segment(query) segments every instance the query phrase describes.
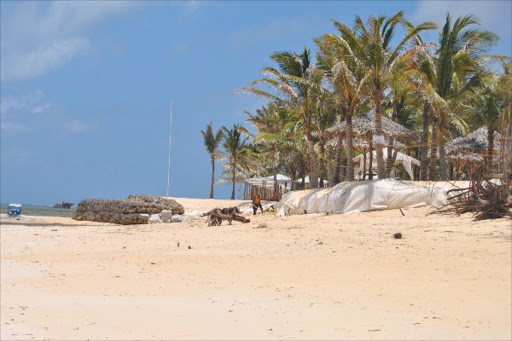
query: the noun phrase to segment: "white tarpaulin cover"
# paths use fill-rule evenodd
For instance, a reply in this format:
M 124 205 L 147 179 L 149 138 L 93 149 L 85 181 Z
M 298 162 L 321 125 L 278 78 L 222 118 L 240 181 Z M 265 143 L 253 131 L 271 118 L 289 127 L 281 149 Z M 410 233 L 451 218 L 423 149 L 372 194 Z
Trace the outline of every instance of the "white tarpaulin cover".
M 332 213 L 337 214 L 370 211 L 374 210 L 397 209 L 407 207 L 417 207 L 426 205 L 441 206 L 447 203 L 447 190 L 455 187 L 451 184 L 446 182 L 433 183 L 429 186 L 419 186 L 409 183 L 392 179 L 372 180 L 356 182 L 343 182 L 334 187 L 294 191 L 286 193 L 277 205 L 276 216 L 310 213 Z

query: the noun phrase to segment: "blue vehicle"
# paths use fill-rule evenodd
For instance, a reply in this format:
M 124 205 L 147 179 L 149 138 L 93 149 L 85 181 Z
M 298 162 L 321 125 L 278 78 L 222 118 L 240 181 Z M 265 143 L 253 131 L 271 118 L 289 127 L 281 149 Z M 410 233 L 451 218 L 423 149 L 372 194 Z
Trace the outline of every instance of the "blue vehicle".
M 9 204 L 7 210 L 7 215 L 10 216 L 17 216 L 21 215 L 22 211 L 22 205 L 20 204 Z

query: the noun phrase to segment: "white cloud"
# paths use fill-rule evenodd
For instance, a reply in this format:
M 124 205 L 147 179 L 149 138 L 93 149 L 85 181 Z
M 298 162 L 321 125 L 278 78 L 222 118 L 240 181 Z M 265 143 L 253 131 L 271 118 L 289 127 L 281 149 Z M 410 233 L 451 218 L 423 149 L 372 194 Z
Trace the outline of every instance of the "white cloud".
M 2 72 L 2 80 L 21 80 L 33 78 L 42 75 L 60 65 L 87 51 L 89 47 L 89 42 L 85 39 L 78 38 L 76 39 L 68 39 L 52 41 L 45 44 L 41 44 L 37 49 L 30 49 L 22 50 L 22 48 L 2 56 L 1 66 Z
M 1 81 L 23 80 L 36 77 L 44 74 L 88 51 L 92 45 L 88 36 L 98 25 L 102 21 L 126 10 L 137 6 L 137 2 L 105 1 L 57 1 L 53 2 L 21 2 L 2 4 L 1 27 Z
M 258 41 L 265 41 L 279 39 L 298 32 L 306 28 L 306 22 L 300 19 L 293 19 L 289 20 L 275 20 L 263 26 L 259 26 L 247 27 L 231 33 L 228 38 L 231 44 L 238 45 Z
M 86 133 L 94 131 L 97 127 L 92 123 L 87 122 L 72 117 L 67 110 L 54 105 L 47 100 L 44 92 L 37 90 L 29 93 L 3 96 L 0 101 L 1 119 L 1 127 L 2 133 L 17 134 L 22 134 L 30 132 L 45 131 L 46 135 L 50 130 L 63 136 Z
M 28 113 L 33 114 L 41 114 L 49 111 L 53 107 L 50 103 L 45 101 L 45 95 L 42 91 L 38 90 L 19 96 L 3 96 L 0 100 L 0 109 L 2 120 L 3 121 L 8 117 L 26 114 Z
M 470 14 L 478 18 L 482 28 L 491 30 L 503 37 L 510 37 L 512 14 L 512 2 L 508 1 L 445 1 L 423 0 L 419 2 L 418 7 L 412 17 L 416 23 L 429 20 L 434 20 L 441 26 L 444 24 L 447 12 L 453 18 Z

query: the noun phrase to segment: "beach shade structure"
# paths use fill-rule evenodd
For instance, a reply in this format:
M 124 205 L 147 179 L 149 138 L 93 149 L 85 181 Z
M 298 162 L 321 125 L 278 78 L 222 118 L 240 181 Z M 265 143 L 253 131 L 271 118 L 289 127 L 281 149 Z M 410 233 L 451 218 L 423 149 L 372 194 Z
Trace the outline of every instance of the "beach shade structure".
M 456 170 L 455 175 L 456 179 L 464 166 L 469 165 L 483 162 L 488 148 L 488 131 L 487 127 L 483 126 L 465 136 L 458 137 L 446 143 L 446 156 L 454 166 Z M 501 135 L 497 132 L 494 133 L 493 150 L 493 155 L 499 155 L 500 143 Z
M 352 142 L 355 149 L 356 149 L 362 153 L 368 152 L 370 145 L 366 140 L 357 136 L 354 137 Z M 404 150 L 408 147 L 396 139 L 391 146 L 390 142 L 386 137 L 385 142 L 385 146 L 394 148 L 395 149 Z M 336 137 L 331 139 L 324 145 L 328 148 L 336 148 L 338 141 Z M 346 142 L 346 135 L 343 140 L 343 144 L 346 145 L 347 141 Z
M 374 138 L 376 130 L 375 125 L 375 112 L 372 110 L 364 114 L 354 117 L 352 121 L 352 129 L 355 135 L 365 140 L 368 144 L 368 150 L 370 153 L 370 180 L 373 176 L 373 150 Z M 382 128 L 384 137 L 388 137 L 388 143 L 391 138 L 396 138 L 406 140 L 415 141 L 418 137 L 416 133 L 397 123 L 385 116 L 382 116 Z M 342 122 L 331 127 L 326 130 L 329 134 L 336 135 L 346 132 L 347 126 L 345 121 Z
M 413 166 L 414 165 L 420 166 L 420 161 L 412 157 L 400 152 L 396 152 L 396 157 L 393 165 L 395 166 L 402 165 L 412 181 L 414 179 Z M 357 156 L 353 159 L 357 166 L 354 171 L 355 172 L 354 177 L 359 180 L 363 179 L 364 173 L 368 172 L 370 165 L 365 163 L 364 159 L 370 157 L 369 152 L 366 154 L 362 154 Z M 388 149 L 383 150 L 385 160 L 388 156 Z M 374 153 L 373 157 L 376 157 L 376 151 L 371 151 Z M 372 165 L 376 170 L 376 164 Z M 393 169 L 392 172 L 393 175 Z
M 255 195 L 259 195 L 262 200 L 278 200 L 285 193 L 291 189 L 292 179 L 285 175 L 281 174 L 276 174 L 276 181 L 278 186 L 275 186 L 274 180 L 274 176 L 249 178 L 244 180 L 244 200 L 252 200 Z
M 355 134 L 367 140 L 368 134 L 372 135 L 376 132 L 375 125 L 375 112 L 372 110 L 364 114 L 354 117 L 352 121 L 352 129 Z M 382 125 L 383 135 L 389 137 L 406 139 L 404 138 L 417 139 L 417 134 L 414 132 L 384 116 L 382 116 Z M 328 133 L 335 134 L 341 133 L 346 131 L 346 122 L 344 121 L 331 127 L 326 130 Z

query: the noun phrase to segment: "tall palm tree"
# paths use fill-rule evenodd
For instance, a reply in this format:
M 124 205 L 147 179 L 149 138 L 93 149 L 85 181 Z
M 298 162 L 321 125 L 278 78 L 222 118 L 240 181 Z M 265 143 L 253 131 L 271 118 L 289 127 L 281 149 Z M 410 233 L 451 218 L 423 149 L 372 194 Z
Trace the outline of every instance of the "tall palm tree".
M 279 70 L 272 67 L 266 67 L 262 69 L 261 73 L 268 76 L 257 80 L 250 83 L 250 85 L 259 84 L 266 84 L 278 92 L 278 94 L 284 96 L 284 99 L 262 90 L 254 88 L 243 88 L 237 92 L 248 92 L 274 100 L 295 110 L 300 114 L 308 147 L 308 167 L 310 175 L 311 187 L 315 188 L 318 187 L 318 171 L 317 158 L 314 147 L 314 140 L 311 129 L 312 117 L 315 113 L 313 109 L 315 89 L 319 90 L 322 76 L 318 69 L 314 66 L 310 51 L 306 47 L 301 54 L 294 52 L 284 51 L 279 51 L 272 54 L 270 58 L 278 64 Z
M 436 92 L 447 102 L 449 106 L 438 108 L 438 139 L 440 166 L 440 176 L 443 181 L 448 178 L 445 147 L 445 136 L 450 115 L 455 109 L 463 92 L 478 84 L 479 72 L 485 62 L 485 53 L 498 42 L 498 36 L 491 31 L 480 31 L 472 27 L 479 23 L 474 16 L 470 15 L 457 18 L 452 25 L 451 15 L 447 14 L 445 23 L 439 34 L 439 45 L 434 58 L 436 66 Z
M 382 16 L 376 17 L 370 16 L 366 25 L 359 16 L 356 16 L 354 28 L 356 33 L 357 40 L 354 45 L 356 49 L 355 54 L 360 62 L 365 66 L 366 72 L 371 82 L 371 95 L 373 99 L 375 108 L 375 119 L 376 137 L 383 137 L 382 122 L 382 110 L 381 106 L 384 94 L 389 87 L 389 83 L 394 73 L 403 72 L 406 68 L 410 57 L 415 50 L 407 50 L 408 43 L 416 38 L 420 32 L 437 28 L 436 24 L 432 22 L 424 22 L 415 27 L 405 20 L 402 11 L 391 17 Z M 379 179 L 386 178 L 382 139 L 377 138 L 376 145 L 377 166 Z M 393 38 L 397 32 L 397 25 L 402 26 L 407 32 L 395 47 L 391 46 Z M 341 24 L 338 27 L 344 38 L 350 39 L 352 33 L 345 25 Z
M 214 199 L 214 193 L 215 171 L 215 159 L 218 157 L 217 150 L 222 138 L 222 131 L 220 128 L 214 135 L 212 128 L 212 123 L 210 122 L 207 126 L 205 131 L 201 130 L 202 136 L 203 134 L 203 139 L 204 145 L 210 156 L 211 163 L 212 169 L 211 178 L 211 182 L 210 199 Z
M 416 85 L 415 96 L 422 105 L 422 113 L 421 118 L 422 124 L 422 128 L 420 148 L 420 180 L 427 180 L 428 170 L 431 169 L 430 176 L 430 180 L 435 180 L 434 176 L 437 157 L 436 139 L 432 138 L 431 153 L 431 168 L 429 165 L 427 157 L 430 122 L 432 122 L 433 136 L 437 136 L 437 131 L 436 118 L 434 115 L 434 109 L 439 107 L 446 106 L 446 102 L 436 93 L 435 86 L 437 77 L 435 63 L 433 57 L 433 52 L 428 45 L 421 48 L 411 62 L 411 69 L 409 73 L 411 77 L 411 83 Z
M 254 142 L 263 144 L 266 152 L 270 157 L 270 163 L 274 179 L 274 200 L 278 199 L 277 169 L 279 165 L 280 153 L 284 146 L 288 141 L 287 137 L 281 133 L 285 131 L 284 126 L 287 122 L 287 118 L 286 111 L 281 109 L 275 102 L 269 102 L 267 105 L 257 110 L 255 114 L 249 112 L 245 112 L 250 118 L 246 121 L 253 123 L 257 130 L 257 134 L 254 140 Z
M 488 132 L 488 143 L 487 154 L 485 160 L 485 167 L 489 174 L 492 170 L 492 164 L 494 148 L 494 133 L 499 130 L 502 116 L 504 116 L 505 110 L 511 103 L 511 98 L 512 90 L 510 89 L 511 79 L 511 75 L 507 73 L 512 70 L 504 63 L 505 73 L 500 75 L 491 73 L 482 78 L 481 85 L 473 89 L 469 111 L 474 122 L 478 125 L 486 125 Z
M 326 79 L 333 90 L 338 109 L 339 120 L 346 120 L 347 162 L 347 179 L 350 181 L 354 180 L 354 165 L 353 161 L 354 155 L 353 141 L 352 118 L 362 95 L 362 90 L 365 83 L 368 78 L 354 53 L 357 49 L 357 40 L 353 31 L 341 23 L 331 20 L 338 28 L 340 35 L 334 34 L 326 34 L 320 39 L 316 39 L 315 41 L 319 49 L 318 58 L 319 67 L 324 73 Z M 339 134 L 336 153 L 336 167 L 334 175 L 334 185 L 339 182 L 340 178 L 341 158 L 341 152 L 343 135 Z
M 320 187 L 324 187 L 324 178 L 329 167 L 328 165 L 330 161 L 328 157 L 328 152 L 326 145 L 330 136 L 326 131 L 331 126 L 336 123 L 336 119 L 338 114 L 336 108 L 335 101 L 331 93 L 325 92 L 318 95 L 317 99 L 315 102 L 315 110 L 318 114 L 314 116 L 312 127 L 314 135 L 318 141 L 314 146 L 318 156 L 319 166 Z M 335 184 L 330 183 L 330 187 Z
M 224 155 L 225 165 L 227 169 L 223 174 L 229 173 L 232 186 L 232 191 L 231 200 L 235 200 L 235 186 L 239 177 L 244 170 L 246 171 L 251 168 L 251 164 L 244 161 L 249 161 L 251 155 L 251 151 L 248 147 L 248 141 L 249 137 L 244 137 L 239 125 L 235 124 L 232 129 L 223 128 L 223 135 L 224 139 L 223 146 L 225 150 Z

